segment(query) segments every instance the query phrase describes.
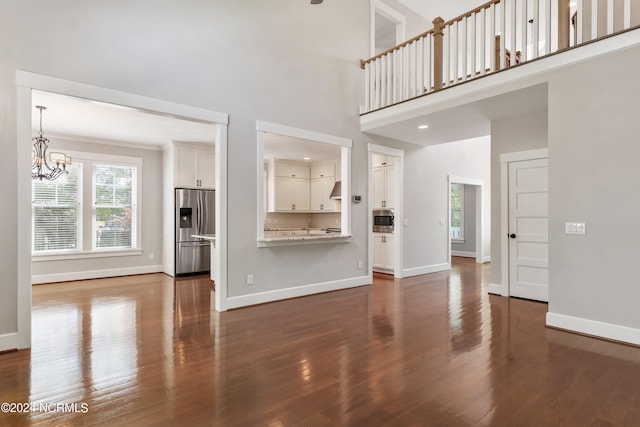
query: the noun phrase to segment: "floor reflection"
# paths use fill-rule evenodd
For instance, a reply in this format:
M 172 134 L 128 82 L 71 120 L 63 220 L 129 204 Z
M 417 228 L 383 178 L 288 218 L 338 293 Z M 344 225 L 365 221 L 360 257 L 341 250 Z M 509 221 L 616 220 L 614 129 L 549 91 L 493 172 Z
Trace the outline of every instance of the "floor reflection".
M 0 355 L 0 401 L 89 402 L 88 414 L 40 413 L 18 414 L 0 413 L 0 425 L 257 425 L 289 426 L 297 425 L 639 425 L 640 350 L 544 328 L 546 304 L 487 295 L 484 290 L 490 268 L 469 260 L 454 260 L 452 271 L 401 279 L 375 274 L 373 285 L 218 313 L 212 309 L 215 300 L 209 277 L 195 276 L 177 280 L 161 274 L 40 286 L 33 288 L 33 349 Z

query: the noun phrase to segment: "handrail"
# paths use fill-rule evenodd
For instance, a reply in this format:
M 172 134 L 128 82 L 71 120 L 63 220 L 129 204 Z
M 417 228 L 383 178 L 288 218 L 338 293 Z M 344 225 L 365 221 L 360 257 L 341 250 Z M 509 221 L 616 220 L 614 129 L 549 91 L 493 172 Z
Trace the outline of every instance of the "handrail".
M 478 7 L 446 22 L 445 21 L 444 26 L 450 25 L 456 22 L 463 20 L 463 19 L 471 16 L 476 13 L 480 12 L 481 10 L 490 8 L 491 5 L 501 3 L 502 0 L 492 0 Z
M 360 66 L 363 70 L 366 64 L 374 61 L 390 53 L 400 49 L 422 38 L 426 37 L 430 34 L 433 34 L 435 30 L 431 29 L 424 32 L 410 39 L 379 54 L 366 60 L 360 60 Z

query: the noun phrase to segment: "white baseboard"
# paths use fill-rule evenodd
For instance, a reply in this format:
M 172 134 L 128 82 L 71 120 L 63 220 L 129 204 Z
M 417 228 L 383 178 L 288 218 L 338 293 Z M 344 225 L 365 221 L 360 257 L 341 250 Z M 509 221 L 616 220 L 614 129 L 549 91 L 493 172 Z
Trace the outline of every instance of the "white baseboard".
M 547 326 L 580 333 L 596 337 L 638 345 L 640 345 L 640 329 L 636 329 L 618 325 L 553 313 L 547 313 L 546 318 L 546 322 Z
M 474 252 L 463 251 L 451 250 L 451 256 L 464 257 L 470 258 L 474 258 L 476 257 L 476 253 Z
M 228 309 L 232 309 L 281 300 L 311 295 L 331 291 L 347 289 L 371 284 L 371 280 L 369 276 L 362 276 L 353 278 L 328 282 L 312 284 L 258 293 L 227 298 L 225 306 Z
M 490 263 L 491 261 L 491 256 L 485 256 L 482 261 L 484 263 Z
M 4 351 L 16 349 L 20 348 L 19 344 L 18 333 L 13 331 L 12 333 L 8 333 L 0 335 L 0 351 Z
M 503 285 L 490 283 L 486 288 L 488 293 L 490 294 L 494 294 L 502 296 L 505 296 Z
M 32 284 L 37 284 L 57 282 L 93 279 L 108 277 L 112 277 L 163 272 L 163 265 L 153 265 L 149 266 L 135 267 L 104 270 L 94 270 L 63 273 L 32 276 Z
M 426 274 L 449 270 L 451 269 L 450 263 L 443 263 L 434 265 L 420 267 L 405 269 L 403 271 L 403 277 L 409 277 Z

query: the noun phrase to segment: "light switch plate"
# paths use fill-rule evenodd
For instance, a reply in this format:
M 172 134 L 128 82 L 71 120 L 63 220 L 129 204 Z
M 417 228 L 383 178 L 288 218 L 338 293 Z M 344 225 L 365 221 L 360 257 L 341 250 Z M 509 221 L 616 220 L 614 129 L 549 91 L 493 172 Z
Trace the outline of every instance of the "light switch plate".
M 586 223 L 568 222 L 566 223 L 565 224 L 565 234 L 570 235 L 585 235 L 586 233 Z

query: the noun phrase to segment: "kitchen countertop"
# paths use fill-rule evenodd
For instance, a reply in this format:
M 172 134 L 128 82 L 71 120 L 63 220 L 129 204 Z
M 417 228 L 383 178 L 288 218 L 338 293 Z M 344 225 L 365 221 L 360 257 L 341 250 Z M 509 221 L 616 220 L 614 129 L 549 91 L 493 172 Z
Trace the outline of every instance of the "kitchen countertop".
M 321 243 L 344 242 L 350 241 L 352 235 L 344 235 L 339 232 L 328 232 L 323 228 L 265 228 L 264 238 L 258 240 L 258 247 L 290 245 Z
M 205 234 L 197 235 L 199 234 L 195 234 L 190 237 L 205 239 L 211 241 L 212 245 L 215 247 L 216 238 L 215 234 Z

